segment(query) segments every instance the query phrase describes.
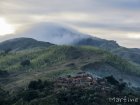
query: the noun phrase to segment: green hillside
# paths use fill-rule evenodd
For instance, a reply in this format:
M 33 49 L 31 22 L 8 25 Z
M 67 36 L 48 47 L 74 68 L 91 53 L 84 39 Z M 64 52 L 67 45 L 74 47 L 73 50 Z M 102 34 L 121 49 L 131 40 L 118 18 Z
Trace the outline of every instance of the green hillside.
M 41 49 L 33 49 L 17 52 L 10 52 L 6 55 L 0 54 L 0 71 L 3 73 L 0 73 L 0 84 L 1 85 L 6 89 L 16 89 L 17 87 L 21 87 L 26 85 L 29 81 L 36 79 L 53 79 L 62 76 L 70 74 L 74 74 L 82 70 L 85 71 L 89 71 L 90 69 L 90 72 L 95 73 L 99 71 L 101 71 L 101 73 L 104 77 L 105 72 L 107 72 L 107 75 L 116 75 L 116 72 L 120 74 L 117 75 L 126 74 L 128 74 L 136 76 L 140 76 L 140 66 L 138 65 L 132 64 L 129 62 L 117 56 L 115 56 L 108 52 L 99 49 L 94 47 L 84 46 L 79 47 L 69 46 L 59 46 L 55 45 L 47 48 Z
M 117 55 L 130 61 L 132 61 L 138 64 L 140 64 L 140 58 L 139 60 L 140 56 L 140 49 L 132 48 L 127 48 L 122 47 L 114 49 L 110 52 Z
M 119 45 L 118 44 L 116 41 L 112 40 L 107 40 L 94 37 L 90 38 L 82 39 L 79 41 L 74 43 L 74 45 L 78 45 L 82 46 L 80 45 L 94 46 L 110 52 L 113 54 L 120 56 L 120 57 L 135 63 L 140 64 L 140 58 L 139 60 L 140 56 L 140 49 L 136 48 L 126 48 Z
M 38 41 L 34 39 L 30 38 L 26 38 L 22 37 L 23 38 L 18 38 L 7 40 L 3 42 L 0 43 L 0 52 L 7 52 L 5 53 L 10 52 L 12 52 L 19 51 L 27 49 L 28 50 L 34 48 L 44 48 L 45 46 L 45 48 L 50 46 L 54 44 L 52 44 L 47 42 Z
M 116 71 L 122 74 L 126 74 L 134 76 L 140 76 L 140 66 L 131 63 L 121 58 L 106 51 L 99 49 L 95 47 L 85 46 L 78 47 L 70 46 L 60 46 L 54 45 L 46 48 L 35 48 L 28 50 L 27 49 L 16 52 L 9 52 L 5 54 L 3 53 L 0 54 L 0 92 L 2 95 L 0 102 L 5 104 L 1 105 L 10 105 L 13 103 L 15 103 L 11 105 L 58 105 L 62 105 L 68 103 L 63 100 L 67 95 L 67 93 L 71 93 L 68 95 L 68 99 L 71 97 L 74 101 L 74 103 L 81 103 L 83 97 L 85 94 L 86 101 L 89 97 L 92 102 L 91 95 L 98 93 L 101 95 L 98 97 L 103 97 L 100 93 L 100 90 L 97 92 L 96 89 L 89 88 L 86 86 L 82 91 L 81 89 L 82 87 L 74 89 L 75 87 L 66 88 L 66 91 L 63 87 L 48 87 L 54 85 L 54 81 L 61 77 L 65 77 L 69 75 L 73 76 L 82 71 L 89 71 L 94 74 L 99 70 L 104 75 L 108 69 L 108 75 L 112 75 L 109 73 L 113 73 L 116 77 Z M 28 88 L 32 82 L 33 87 L 34 89 L 34 84 L 38 88 L 34 90 Z M 103 104 L 105 102 L 106 98 L 104 97 L 101 103 Z M 128 94 L 128 93 L 118 93 L 124 96 Z M 112 95 L 111 90 L 109 91 L 108 97 Z M 75 94 L 79 101 L 74 100 Z M 44 81 L 47 81 L 40 84 L 40 79 Z M 94 104 L 88 101 L 87 101 L 84 103 L 89 103 Z M 33 80 L 38 80 L 38 82 L 34 82 Z M 113 87 L 107 83 L 110 88 Z M 89 94 L 92 90 L 94 93 Z M 137 80 L 139 84 L 139 77 Z M 100 84 L 96 85 L 100 87 Z M 59 99 L 60 103 L 57 103 Z M 116 88 L 114 87 L 113 92 Z M 66 95 L 63 95 L 63 91 L 64 93 Z M 60 98 L 61 95 L 62 101 Z
M 110 53 L 103 51 L 97 48 L 85 46 L 81 47 L 65 46 L 53 46 L 46 49 L 38 50 L 36 51 L 35 49 L 31 51 L 24 51 L 12 53 L 10 53 L 6 55 L 0 55 L 0 70 L 4 70 L 12 72 L 13 71 L 21 71 L 36 70 L 40 69 L 44 70 L 50 67 L 60 66 L 65 66 L 67 67 L 72 65 L 70 65 L 71 63 L 78 69 L 79 69 L 83 66 L 90 63 L 96 63 L 107 64 L 123 72 L 134 73 L 139 75 L 140 73 L 139 66 L 137 66 L 128 62 L 129 61 L 124 60 L 117 56 L 115 56 Z M 22 65 L 21 63 L 25 61 L 29 59 L 30 63 L 29 65 Z

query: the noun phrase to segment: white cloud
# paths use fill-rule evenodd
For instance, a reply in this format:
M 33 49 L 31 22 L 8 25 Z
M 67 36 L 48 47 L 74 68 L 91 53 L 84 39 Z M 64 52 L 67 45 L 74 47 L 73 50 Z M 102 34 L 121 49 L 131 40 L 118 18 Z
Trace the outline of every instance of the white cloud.
M 140 41 L 140 33 L 128 33 L 127 37 L 128 35 L 128 38 L 133 39 L 139 39 Z
M 109 39 L 110 38 L 114 40 L 117 38 L 115 37 L 120 38 L 120 43 L 125 42 L 125 41 L 121 39 L 126 39 L 130 41 L 126 42 L 125 46 L 130 46 L 129 42 L 133 43 L 134 40 L 130 40 L 136 38 L 137 38 L 137 35 L 136 35 L 132 37 L 132 35 L 128 35 L 128 33 L 140 33 L 140 4 L 140 0 L 0 0 L 0 17 L 5 17 L 8 21 L 10 23 L 15 26 L 18 30 L 22 30 L 22 28 L 26 27 L 31 24 L 41 22 L 55 22 L 69 25 L 77 28 L 83 31 L 84 30 L 89 30 L 88 33 L 92 33 L 94 32 L 97 34 L 103 32 L 105 35 L 107 39 L 110 34 Z M 136 41 L 137 45 L 140 45 L 138 40 Z M 108 36 L 105 32 L 109 32 Z M 136 47 L 136 44 L 132 46 Z

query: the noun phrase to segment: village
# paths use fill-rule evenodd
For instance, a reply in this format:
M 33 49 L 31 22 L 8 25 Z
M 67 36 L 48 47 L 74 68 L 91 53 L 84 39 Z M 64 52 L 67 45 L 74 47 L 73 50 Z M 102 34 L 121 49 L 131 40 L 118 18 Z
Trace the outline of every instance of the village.
M 93 89 L 95 90 L 103 92 L 101 93 L 106 93 L 110 91 L 112 88 L 112 91 L 115 87 L 112 85 L 108 83 L 107 79 L 103 78 L 100 78 L 92 75 L 92 74 L 84 72 L 78 72 L 80 73 L 76 73 L 78 74 L 73 76 L 69 75 L 65 77 L 59 77 L 55 82 L 55 86 L 59 88 L 68 88 L 73 87 L 87 89 Z

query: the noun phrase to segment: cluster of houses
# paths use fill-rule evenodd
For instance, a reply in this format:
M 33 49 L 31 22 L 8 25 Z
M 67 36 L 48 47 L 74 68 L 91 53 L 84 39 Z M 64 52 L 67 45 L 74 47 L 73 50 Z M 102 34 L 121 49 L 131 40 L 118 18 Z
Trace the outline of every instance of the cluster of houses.
M 92 78 L 94 77 L 90 74 L 88 74 L 84 72 L 81 72 L 76 75 L 74 76 L 69 75 L 66 77 L 59 77 L 56 81 L 56 82 L 59 87 L 59 85 L 62 86 L 66 86 L 64 87 L 71 86 L 89 86 L 95 84 L 96 82 L 95 78 Z
M 95 77 L 92 75 L 88 73 L 84 72 L 81 72 L 79 73 L 74 76 L 69 75 L 66 77 L 60 77 L 57 79 L 55 83 L 57 84 L 54 84 L 58 87 L 67 87 L 65 88 L 69 87 L 73 87 L 88 88 L 93 88 L 98 90 L 99 88 L 99 92 L 101 90 L 105 91 L 103 90 L 110 90 L 110 86 L 107 81 L 107 80 L 103 78 L 99 78 L 95 76 Z

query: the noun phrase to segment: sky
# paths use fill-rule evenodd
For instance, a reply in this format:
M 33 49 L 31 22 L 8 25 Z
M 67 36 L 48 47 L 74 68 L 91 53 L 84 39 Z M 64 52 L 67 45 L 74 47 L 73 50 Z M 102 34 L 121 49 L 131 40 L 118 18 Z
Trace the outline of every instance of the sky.
M 64 24 L 74 28 L 81 32 L 90 34 L 94 36 L 111 40 L 116 40 L 120 45 L 131 48 L 140 48 L 140 0 L 0 0 L 0 20 L 4 19 L 7 24 L 7 26 L 5 23 L 5 27 L 10 28 L 7 31 L 15 33 L 20 31 L 29 26 L 32 24 L 43 22 L 50 22 Z M 5 22 L 1 20 L 0 24 Z M 2 25 L 0 25 L 0 26 L 2 30 Z

